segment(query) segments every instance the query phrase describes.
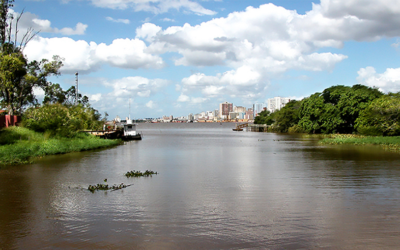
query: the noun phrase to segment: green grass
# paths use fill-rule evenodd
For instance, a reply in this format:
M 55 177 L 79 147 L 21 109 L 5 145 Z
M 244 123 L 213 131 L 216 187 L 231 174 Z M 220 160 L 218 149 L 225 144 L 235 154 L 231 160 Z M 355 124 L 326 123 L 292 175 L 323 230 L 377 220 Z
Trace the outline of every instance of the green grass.
M 32 162 L 33 158 L 41 157 L 48 155 L 63 154 L 71 152 L 76 152 L 100 148 L 108 147 L 120 144 L 121 140 L 109 140 L 101 139 L 91 135 L 81 133 L 72 138 L 63 138 L 51 137 L 47 134 L 38 133 L 22 127 L 11 127 L 0 131 L 0 166 L 27 163 Z
M 344 144 L 353 145 L 378 145 L 387 149 L 396 151 L 400 151 L 400 136 L 365 136 L 355 135 L 333 134 L 326 138 L 323 139 L 319 142 L 323 144 L 336 145 L 340 145 Z

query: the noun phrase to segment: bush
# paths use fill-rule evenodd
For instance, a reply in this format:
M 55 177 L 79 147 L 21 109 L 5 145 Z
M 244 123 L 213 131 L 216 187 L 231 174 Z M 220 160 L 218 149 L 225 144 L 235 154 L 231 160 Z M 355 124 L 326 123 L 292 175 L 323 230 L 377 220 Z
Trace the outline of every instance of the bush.
M 288 129 L 288 133 L 306 133 L 306 132 L 303 128 L 298 125 L 295 125 L 293 126 Z
M 72 137 L 76 134 L 77 131 L 84 130 L 91 130 L 100 129 L 102 123 L 98 120 L 100 117 L 97 112 L 97 111 L 92 108 L 81 105 L 70 106 L 57 103 L 55 104 L 46 104 L 38 108 L 30 108 L 25 112 L 22 123 L 24 126 L 37 132 L 48 132 L 51 136 Z
M 3 128 L 0 132 L 0 145 L 12 144 L 18 141 L 25 140 L 39 140 L 44 139 L 42 135 L 28 129 L 26 128 L 13 126 L 8 128 Z

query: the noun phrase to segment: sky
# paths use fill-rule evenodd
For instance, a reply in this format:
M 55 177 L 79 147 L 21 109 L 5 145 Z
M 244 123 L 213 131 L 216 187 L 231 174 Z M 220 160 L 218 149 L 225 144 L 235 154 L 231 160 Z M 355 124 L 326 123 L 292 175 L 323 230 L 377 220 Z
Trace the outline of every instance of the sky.
M 384 92 L 400 92 L 400 0 L 277 0 L 271 1 L 245 0 L 16 0 L 11 11 L 15 15 L 24 11 L 18 26 L 20 38 L 30 27 L 39 32 L 26 46 L 24 53 L 29 60 L 51 59 L 55 54 L 63 58 L 64 65 L 61 69 L 61 76 L 48 78 L 51 82 L 58 83 L 65 89 L 75 85 L 75 73 L 78 72 L 79 92 L 89 97 L 91 105 L 101 113 L 107 112 L 111 120 L 117 115 L 124 118 L 130 114 L 132 118 L 153 118 L 172 115 L 176 117 L 219 109 L 219 104 L 226 101 L 238 106 L 252 107 L 252 103 L 266 103 L 266 99 L 278 96 L 294 99 L 302 99 L 333 85 L 347 85 L 362 84 L 378 88 Z M 36 96 L 40 99 L 43 94 L 38 90 Z

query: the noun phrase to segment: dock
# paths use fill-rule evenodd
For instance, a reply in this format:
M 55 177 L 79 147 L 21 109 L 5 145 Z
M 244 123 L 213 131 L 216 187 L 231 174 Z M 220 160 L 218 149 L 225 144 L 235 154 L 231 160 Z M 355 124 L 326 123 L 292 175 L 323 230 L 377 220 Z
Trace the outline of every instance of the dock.
M 262 124 L 249 124 L 247 128 L 246 127 L 247 131 L 254 132 L 268 132 L 271 126 L 272 125 Z

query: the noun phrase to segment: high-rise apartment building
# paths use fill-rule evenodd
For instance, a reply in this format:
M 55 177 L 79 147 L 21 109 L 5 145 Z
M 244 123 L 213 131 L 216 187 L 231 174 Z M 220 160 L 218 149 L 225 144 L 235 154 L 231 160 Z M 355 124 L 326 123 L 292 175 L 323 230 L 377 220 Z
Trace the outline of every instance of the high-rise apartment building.
M 220 104 L 219 113 L 220 111 L 220 117 L 223 118 L 228 118 L 229 114 L 229 112 L 233 112 L 233 104 L 231 103 L 225 102 Z
M 237 113 L 242 112 L 246 112 L 246 107 L 238 106 L 234 106 L 233 112 L 234 111 L 235 112 L 239 112 Z
M 267 108 L 271 113 L 277 110 L 279 110 L 283 107 L 288 103 L 290 102 L 290 99 L 288 98 L 279 97 L 275 97 L 267 100 Z
M 266 106 L 264 103 L 257 103 L 253 104 L 253 113 L 254 111 L 253 116 L 255 117 L 261 112 L 263 111 Z

